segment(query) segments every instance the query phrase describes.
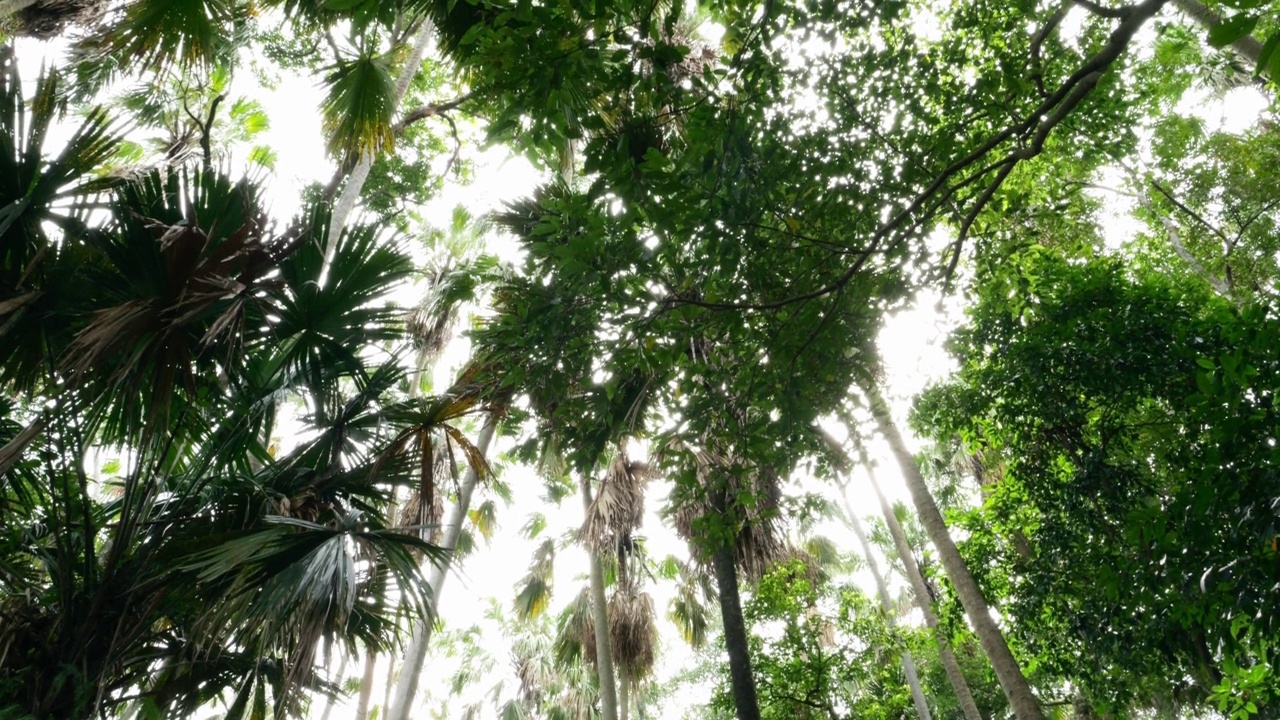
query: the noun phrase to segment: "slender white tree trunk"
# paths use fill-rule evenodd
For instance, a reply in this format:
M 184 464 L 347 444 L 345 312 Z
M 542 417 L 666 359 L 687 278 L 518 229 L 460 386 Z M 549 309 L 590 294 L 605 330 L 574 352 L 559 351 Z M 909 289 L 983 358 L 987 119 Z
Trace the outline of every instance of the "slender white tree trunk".
M 342 684 L 349 656 L 346 652 L 341 652 L 342 657 L 336 675 L 340 686 Z M 328 697 L 325 702 L 324 709 L 320 716 L 320 720 L 329 720 L 331 714 L 335 703 L 333 697 Z
M 884 401 L 873 386 L 866 390 L 878 428 L 888 442 L 903 475 L 922 523 L 938 553 L 941 563 L 961 602 L 1015 715 L 1018 720 L 1044 720 L 1044 715 L 1036 698 L 1007 644 L 1002 632 L 993 619 L 986 601 L 959 553 L 940 512 Z
M 369 713 L 369 706 L 371 697 L 377 659 L 377 654 L 375 650 L 369 648 L 366 652 L 365 662 L 355 715 L 355 720 L 367 720 Z
M 619 720 L 629 720 L 630 712 L 630 695 L 631 683 L 624 671 L 619 678 Z
M 394 682 L 396 668 L 395 655 L 388 655 L 388 660 L 385 675 L 383 700 L 379 714 L 380 716 L 384 716 L 388 713 L 390 706 L 395 683 Z
M 886 615 L 886 621 L 891 629 L 897 626 L 895 606 L 890 597 L 884 576 L 881 572 L 861 523 L 849 502 L 846 490 L 847 483 L 840 486 L 842 502 L 848 523 L 858 540 L 873 576 L 881 605 Z M 904 650 L 900 659 L 911 692 L 917 715 L 922 720 L 933 720 L 921 686 L 915 664 L 909 651 Z
M 875 472 L 859 436 L 857 428 L 851 417 L 842 417 L 851 441 L 859 453 L 859 461 L 866 470 L 869 482 L 878 499 L 879 505 L 898 554 L 901 559 L 914 599 L 937 643 L 940 661 L 966 720 L 983 720 L 970 689 L 935 610 L 921 570 L 915 560 L 913 550 L 897 517 L 882 490 Z M 847 468 L 852 468 L 853 460 L 833 437 L 823 432 L 825 441 L 841 459 Z
M 618 720 L 618 702 L 611 650 L 603 573 L 599 557 L 588 547 L 590 570 L 590 585 L 592 600 L 593 627 L 596 641 L 597 672 L 599 681 L 602 713 L 602 720 Z M 592 496 L 589 477 L 584 476 L 579 480 L 585 513 L 589 513 L 592 502 Z
M 329 227 L 320 282 L 324 285 L 336 248 L 336 243 L 358 201 L 364 185 L 367 180 L 375 157 L 367 153 L 362 155 L 348 176 L 341 192 L 333 206 Z M 409 85 L 421 67 L 423 59 L 435 44 L 435 30 L 431 22 L 424 19 L 415 40 L 411 54 L 398 76 L 393 91 L 393 107 L 398 108 L 407 92 Z
M 434 619 L 439 607 L 439 601 L 452 559 L 450 554 L 433 566 L 429 579 L 430 595 L 429 617 L 421 619 L 416 625 L 410 642 L 405 652 L 405 659 L 387 715 L 387 720 L 408 720 L 434 626 Z M 479 479 L 479 473 L 475 467 L 468 467 L 459 490 L 458 497 L 449 517 L 441 547 L 450 553 L 455 549 L 469 510 L 472 495 Z M 487 456 L 496 427 L 496 419 L 490 417 L 478 436 L 476 446 L 482 456 Z

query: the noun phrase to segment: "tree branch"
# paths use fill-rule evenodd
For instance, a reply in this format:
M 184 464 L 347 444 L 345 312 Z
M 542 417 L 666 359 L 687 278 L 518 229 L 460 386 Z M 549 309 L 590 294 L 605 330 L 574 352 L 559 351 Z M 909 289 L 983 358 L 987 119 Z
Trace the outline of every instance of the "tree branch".
M 1179 210 L 1193 219 L 1224 243 L 1224 247 L 1230 244 L 1230 239 L 1217 227 L 1208 221 L 1195 211 L 1187 206 L 1175 197 L 1169 189 L 1153 178 L 1149 181 L 1155 189 Z
M 445 113 L 454 110 L 472 98 L 475 93 L 469 92 L 448 101 L 418 107 L 405 112 L 401 119 L 393 127 L 393 132 L 398 136 L 409 126 L 424 119 Z
M 1119 8 L 1110 8 L 1103 6 L 1092 0 L 1070 0 L 1071 3 L 1083 8 L 1092 14 L 1102 17 L 1112 19 L 1126 19 L 1134 10 L 1135 6 L 1126 6 Z

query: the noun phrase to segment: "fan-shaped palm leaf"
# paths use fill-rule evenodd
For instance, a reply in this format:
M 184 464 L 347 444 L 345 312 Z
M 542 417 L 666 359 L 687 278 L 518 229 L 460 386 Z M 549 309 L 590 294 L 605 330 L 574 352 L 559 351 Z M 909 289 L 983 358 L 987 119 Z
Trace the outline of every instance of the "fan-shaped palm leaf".
M 330 153 L 343 160 L 353 160 L 365 155 L 374 156 L 380 153 L 390 151 L 394 143 L 395 83 L 391 73 L 389 58 L 367 51 L 352 59 L 339 61 L 330 67 L 325 79 L 328 89 L 328 94 L 322 105 L 322 127 L 327 139 L 327 146 Z
M 277 319 L 260 340 L 271 345 L 293 340 L 296 344 L 288 363 L 310 386 L 323 387 L 334 370 L 344 375 L 358 375 L 365 362 L 359 356 L 362 348 L 400 337 L 400 330 L 396 327 L 397 313 L 384 299 L 412 270 L 411 260 L 398 243 L 386 241 L 374 228 L 359 226 L 345 228 L 338 240 L 327 276 L 322 274 L 329 216 L 328 208 L 317 206 L 307 212 L 303 238 L 280 264 L 282 287 L 273 300 Z
M 528 572 L 517 585 L 519 589 L 514 604 L 516 615 L 522 619 L 536 618 L 544 612 L 550 603 L 552 592 L 552 583 L 556 550 L 554 539 L 546 538 L 536 549 Z
M 110 52 L 126 60 L 130 66 L 158 69 L 174 66 L 212 65 L 225 50 L 224 41 L 230 35 L 226 27 L 244 9 L 227 0 L 138 0 L 123 6 L 114 22 L 101 32 L 101 44 Z
M 269 517 L 267 527 L 197 553 L 177 569 L 191 574 L 209 606 L 201 625 L 215 636 L 231 631 L 237 645 L 264 650 L 279 647 L 288 649 L 285 677 L 286 688 L 295 688 L 311 670 L 311 660 L 321 636 L 334 636 L 376 647 L 383 645 L 385 627 L 396 622 L 394 609 L 385 617 L 370 617 L 370 613 L 387 612 L 376 605 L 359 604 L 360 587 L 373 581 L 372 568 L 382 567 L 396 582 L 402 601 L 420 615 L 428 614 L 429 602 L 417 555 L 422 553 L 439 560 L 441 551 L 414 536 L 387 531 L 359 514 L 348 514 L 323 524 L 284 516 Z
M 663 575 L 677 580 L 676 593 L 668 607 L 667 618 L 675 624 L 683 639 L 694 648 L 700 648 L 705 645 L 712 615 L 712 608 L 718 607 L 718 598 L 709 575 L 692 564 L 682 562 L 673 557 L 669 557 L 662 563 Z
M 111 131 L 111 123 L 102 111 L 92 110 L 55 159 L 47 158 L 42 145 L 59 110 L 60 78 L 51 72 L 38 78 L 30 104 L 24 98 L 12 46 L 0 47 L 0 341 L 0 381 L 22 392 L 31 391 L 48 372 L 48 348 L 64 348 L 69 338 L 66 316 L 79 309 L 87 288 L 77 271 L 85 255 L 76 241 L 83 235 L 83 198 L 102 187 L 89 174 L 109 158 L 118 142 Z M 71 241 L 58 245 L 51 244 L 46 227 L 62 228 Z
M 590 589 L 584 586 L 582 589 L 557 617 L 556 630 L 552 651 L 556 664 L 563 669 L 582 662 L 594 664 L 596 659 L 596 646 L 591 609 Z

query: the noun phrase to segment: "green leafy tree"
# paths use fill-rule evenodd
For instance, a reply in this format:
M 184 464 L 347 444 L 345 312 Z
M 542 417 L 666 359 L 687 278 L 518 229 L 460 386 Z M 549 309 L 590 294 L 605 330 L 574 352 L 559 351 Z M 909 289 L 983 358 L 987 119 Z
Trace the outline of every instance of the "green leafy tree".
M 1268 659 L 1273 612 L 1262 598 L 1276 581 L 1273 518 L 1266 506 L 1275 489 L 1272 397 L 1275 391 L 1274 314 L 1262 305 L 1233 306 L 1209 294 L 1205 286 L 1178 286 L 1159 276 L 1130 276 L 1116 259 L 1075 262 L 1035 247 L 981 283 L 969 324 L 954 344 L 965 369 L 953 380 L 930 391 L 916 408 L 918 421 L 940 439 L 957 435 L 982 456 L 990 485 L 983 508 L 966 516 L 967 554 L 1000 604 L 1016 643 L 1041 666 L 1084 687 L 1089 703 L 1112 712 L 1211 704 L 1236 716 L 1257 713 L 1277 692 Z

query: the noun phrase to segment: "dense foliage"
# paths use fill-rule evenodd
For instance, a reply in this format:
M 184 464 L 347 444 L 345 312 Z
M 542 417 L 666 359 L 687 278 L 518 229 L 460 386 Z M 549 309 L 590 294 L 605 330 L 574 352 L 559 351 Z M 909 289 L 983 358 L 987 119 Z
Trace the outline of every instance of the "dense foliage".
M 739 717 L 985 718 L 1273 716 L 1280 703 L 1277 384 L 1280 380 L 1280 134 L 1274 116 L 1280 61 L 1280 4 L 1255 0 L 853 2 L 378 0 L 2 0 L 0 13 L 0 165 L 0 718 L 327 716 L 351 689 L 358 719 L 414 717 L 421 690 L 437 715 L 532 717 L 618 720 L 663 705 L 667 634 L 704 649 L 687 672 L 698 701 L 662 709 Z M 496 678 L 492 635 L 434 624 L 450 563 L 480 561 L 514 492 L 505 474 L 542 479 L 540 504 L 509 543 L 533 557 L 508 618 L 495 601 L 482 621 L 510 647 L 515 677 Z M 915 400 L 913 425 L 935 450 L 912 458 L 878 335 L 909 306 L 941 295 L 966 313 L 949 346 L 958 368 Z M 271 124 L 298 120 L 274 92 L 299 77 L 315 83 L 316 148 L 333 176 L 308 178 L 293 219 L 272 216 L 291 171 L 265 139 Z M 480 220 L 432 204 L 479 172 L 481 147 L 502 146 L 540 171 L 538 185 Z M 875 472 L 881 437 L 916 515 L 895 512 Z M 571 545 L 586 550 L 585 578 L 566 605 L 556 568 Z M 23 84 L 18 53 L 51 48 L 58 60 Z M 685 557 L 650 558 L 648 534 L 686 540 Z M 874 498 L 881 511 L 868 543 L 856 498 Z M 566 521 L 561 502 L 580 494 L 584 515 Z M 347 660 L 363 661 L 362 680 L 347 682 Z M 812 532 L 838 516 L 835 541 Z

